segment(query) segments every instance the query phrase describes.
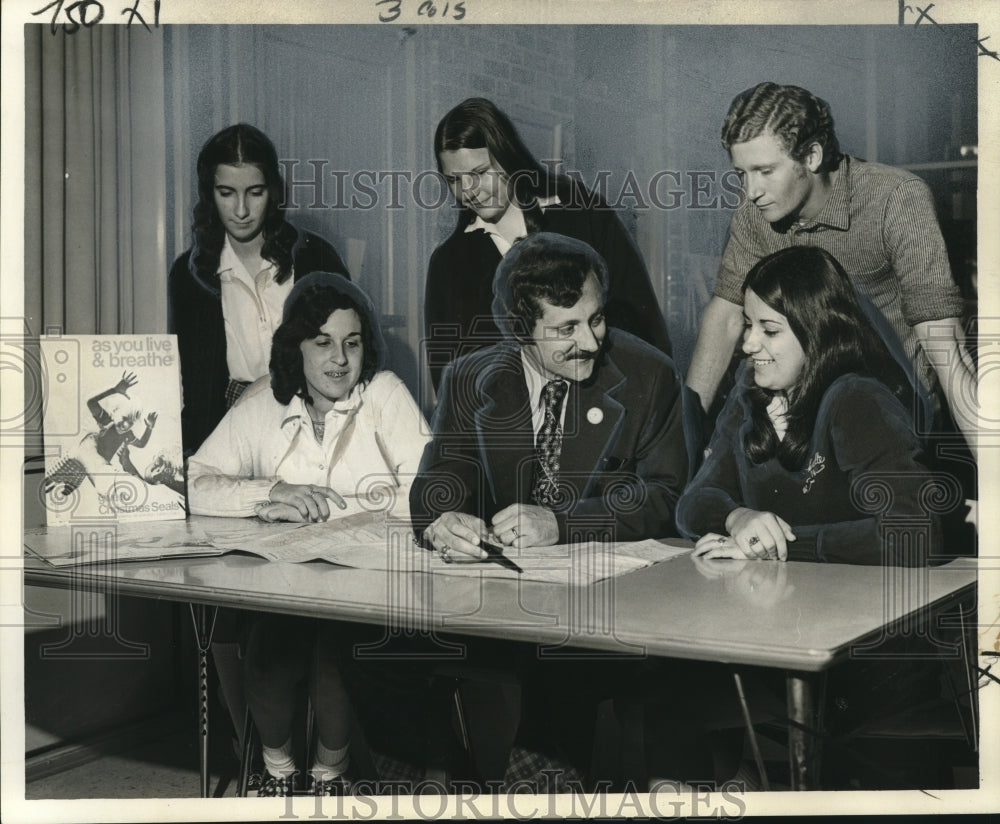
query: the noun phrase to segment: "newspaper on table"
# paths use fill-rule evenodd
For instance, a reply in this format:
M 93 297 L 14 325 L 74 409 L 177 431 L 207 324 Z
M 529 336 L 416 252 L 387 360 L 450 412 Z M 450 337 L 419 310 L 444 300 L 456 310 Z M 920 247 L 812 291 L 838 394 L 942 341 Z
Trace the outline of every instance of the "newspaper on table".
M 25 543 L 32 552 L 55 566 L 213 556 L 238 551 L 256 555 L 273 562 L 295 563 L 322 561 L 352 568 L 574 583 L 583 585 L 617 576 L 689 553 L 691 543 L 672 539 L 617 543 L 594 541 L 576 544 L 505 550 L 505 554 L 522 568 L 522 574 L 491 561 L 448 562 L 417 544 L 406 519 L 387 516 L 385 512 L 354 512 L 317 524 L 266 523 L 255 518 L 197 518 L 169 524 L 129 523 L 94 523 L 26 532 Z

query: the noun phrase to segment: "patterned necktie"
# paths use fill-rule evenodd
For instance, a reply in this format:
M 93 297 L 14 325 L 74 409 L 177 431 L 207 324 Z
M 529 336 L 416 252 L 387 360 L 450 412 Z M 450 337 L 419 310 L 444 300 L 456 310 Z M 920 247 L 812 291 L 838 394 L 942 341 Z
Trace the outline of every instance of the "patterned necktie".
M 548 381 L 542 391 L 542 398 L 544 402 L 544 420 L 536 438 L 536 450 L 537 464 L 531 499 L 537 505 L 553 509 L 558 498 L 558 478 L 562 440 L 561 412 L 562 404 L 568 389 L 568 384 L 562 380 Z

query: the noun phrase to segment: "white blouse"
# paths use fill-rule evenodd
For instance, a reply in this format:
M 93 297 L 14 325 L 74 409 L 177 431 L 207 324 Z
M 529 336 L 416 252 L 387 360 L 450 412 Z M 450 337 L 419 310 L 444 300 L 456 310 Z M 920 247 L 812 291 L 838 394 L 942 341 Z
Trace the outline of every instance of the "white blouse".
M 348 500 L 349 511 L 362 509 L 357 499 L 384 494 L 388 486 L 395 490 L 394 515 L 407 506 L 408 488 L 418 469 L 425 445 L 430 439 L 429 428 L 405 384 L 391 371 L 380 371 L 366 387 L 356 386 L 348 398 L 338 401 L 326 415 L 323 442 L 317 443 L 306 404 L 295 396 L 287 406 L 276 402 L 266 377 L 252 384 L 188 463 L 188 500 L 191 514 L 238 517 L 253 516 L 257 505 L 268 502 L 270 491 L 277 482 L 329 486 Z

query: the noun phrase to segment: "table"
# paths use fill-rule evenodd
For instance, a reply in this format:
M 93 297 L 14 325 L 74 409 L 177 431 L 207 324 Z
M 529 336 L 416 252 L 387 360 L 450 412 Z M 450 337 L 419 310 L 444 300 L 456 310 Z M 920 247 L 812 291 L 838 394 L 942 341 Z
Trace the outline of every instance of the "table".
M 217 557 L 195 557 L 78 567 L 55 567 L 26 554 L 25 582 L 34 585 L 94 589 L 116 594 L 190 603 L 198 637 L 202 719 L 202 793 L 207 793 L 207 689 L 205 679 L 213 607 L 227 606 L 381 625 L 392 631 L 418 630 L 438 634 L 499 638 L 540 644 L 543 656 L 565 647 L 777 668 L 785 672 L 790 725 L 789 742 L 793 789 L 808 789 L 817 786 L 818 752 L 815 737 L 807 731 L 818 728 L 816 693 L 822 673 L 847 658 L 856 646 L 877 644 L 880 638 L 899 632 L 937 633 L 931 618 L 974 592 L 977 574 L 975 560 L 961 559 L 937 568 L 890 568 L 796 562 L 699 562 L 687 555 L 586 587 L 486 577 L 457 577 L 419 572 L 353 569 L 317 562 L 302 564 L 271 563 L 239 552 Z M 30 536 L 25 544 L 44 554 L 48 536 Z M 461 646 L 447 641 L 441 651 L 462 658 Z

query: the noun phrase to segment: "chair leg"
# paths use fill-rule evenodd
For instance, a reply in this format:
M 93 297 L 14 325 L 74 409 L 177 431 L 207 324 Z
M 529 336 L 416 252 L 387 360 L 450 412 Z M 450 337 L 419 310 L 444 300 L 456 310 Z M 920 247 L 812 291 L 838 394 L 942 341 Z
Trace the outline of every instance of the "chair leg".
M 461 694 L 461 682 L 455 682 L 453 693 L 453 698 L 462 744 L 468 756 L 472 758 L 472 749 Z
M 752 721 L 739 673 L 734 671 L 733 676 L 740 704 L 754 759 L 764 791 L 769 791 L 769 782 L 760 751 L 756 733 Z
M 305 770 L 310 770 L 315 760 L 315 713 L 310 696 L 306 697 L 306 721 L 305 744 Z
M 242 798 L 247 796 L 249 779 L 249 773 L 251 764 L 254 728 L 250 711 L 248 706 L 245 712 L 243 735 L 242 739 L 243 743 L 238 780 L 237 795 Z
M 969 692 L 970 718 L 972 727 L 969 742 L 974 753 L 978 753 L 978 726 L 977 722 L 978 700 L 977 688 L 978 684 L 978 678 L 975 669 L 977 646 L 975 627 L 975 620 L 971 628 L 966 627 L 963 605 L 959 604 L 959 612 L 963 668 L 966 674 Z M 970 661 L 969 646 L 967 640 L 971 636 L 973 654 Z

